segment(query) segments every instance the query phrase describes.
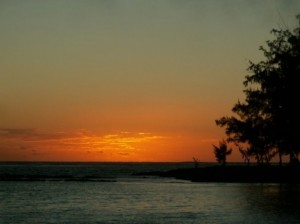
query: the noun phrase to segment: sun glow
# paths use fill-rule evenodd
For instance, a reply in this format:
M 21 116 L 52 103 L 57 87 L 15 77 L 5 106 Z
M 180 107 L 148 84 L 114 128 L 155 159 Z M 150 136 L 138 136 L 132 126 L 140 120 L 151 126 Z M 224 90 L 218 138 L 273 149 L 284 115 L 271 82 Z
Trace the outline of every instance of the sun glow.
M 164 134 L 157 134 L 149 132 L 134 132 L 124 131 L 113 133 L 107 133 L 101 134 L 92 132 L 88 130 L 66 131 L 56 132 L 34 129 L 0 129 L 0 145 L 2 145 L 0 152 L 0 161 L 71 161 L 128 162 L 142 162 L 191 161 L 194 156 L 201 161 L 215 161 L 212 151 L 212 144 L 218 144 L 219 138 L 203 134 L 199 136 L 190 135 Z M 233 155 L 233 160 L 236 161 L 240 158 Z
M 155 135 L 151 133 L 146 133 L 142 132 L 138 133 L 128 132 L 121 132 L 114 134 L 97 135 L 84 130 L 70 133 L 64 132 L 50 133 L 29 129 L 2 129 L 0 133 L 0 142 L 8 146 L 12 150 L 4 150 L 2 153 L 1 158 L 6 158 L 8 160 L 16 155 L 20 155 L 20 160 L 47 160 L 62 161 L 66 160 L 71 161 L 132 161 L 148 160 L 142 156 L 148 150 L 167 138 L 165 136 Z

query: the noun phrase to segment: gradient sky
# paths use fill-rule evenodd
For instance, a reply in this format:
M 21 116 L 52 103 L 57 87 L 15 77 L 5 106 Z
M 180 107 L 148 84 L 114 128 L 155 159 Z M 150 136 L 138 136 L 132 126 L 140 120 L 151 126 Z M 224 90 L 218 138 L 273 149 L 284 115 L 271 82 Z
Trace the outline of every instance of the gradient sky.
M 215 120 L 225 115 L 230 115 L 231 109 L 238 99 L 243 99 L 243 81 L 246 74 L 249 60 L 256 62 L 263 59 L 258 47 L 274 37 L 269 33 L 272 28 L 294 27 L 300 4 L 300 0 L 215 0 L 211 1 L 191 0 L 81 0 L 0 0 L 0 161 L 192 161 L 193 156 L 202 161 L 215 161 L 212 146 L 225 137 L 224 129 L 215 126 Z M 241 161 L 239 153 L 235 151 L 228 161 Z

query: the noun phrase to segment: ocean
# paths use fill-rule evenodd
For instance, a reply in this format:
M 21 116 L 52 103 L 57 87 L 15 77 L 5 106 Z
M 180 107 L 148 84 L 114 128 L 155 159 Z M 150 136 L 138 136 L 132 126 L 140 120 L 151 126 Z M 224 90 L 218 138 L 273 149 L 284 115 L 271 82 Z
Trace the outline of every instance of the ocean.
M 0 174 L 2 178 L 0 182 L 0 224 L 31 223 L 125 223 L 148 224 L 163 223 L 181 224 L 190 223 L 257 223 L 300 223 L 300 185 L 274 184 L 224 183 L 198 183 L 170 178 L 132 175 L 139 172 L 168 170 L 178 168 L 188 168 L 193 167 L 193 163 L 0 163 Z

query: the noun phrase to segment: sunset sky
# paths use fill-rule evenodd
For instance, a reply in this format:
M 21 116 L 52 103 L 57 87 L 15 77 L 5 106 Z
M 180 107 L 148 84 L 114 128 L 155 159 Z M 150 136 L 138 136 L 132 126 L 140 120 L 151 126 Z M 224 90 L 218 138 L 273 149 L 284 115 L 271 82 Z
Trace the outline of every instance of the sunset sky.
M 215 126 L 215 120 L 225 115 L 230 115 L 232 106 L 244 96 L 242 83 L 247 72 L 248 60 L 256 62 L 263 59 L 258 47 L 274 37 L 269 33 L 272 28 L 296 27 L 296 16 L 299 12 L 300 0 L 212 0 L 98 0 L 0 0 L 0 161 L 192 161 L 193 156 L 202 161 L 215 161 L 212 146 L 225 137 L 224 129 Z M 241 157 L 237 151 L 227 159 L 231 161 L 240 161 Z

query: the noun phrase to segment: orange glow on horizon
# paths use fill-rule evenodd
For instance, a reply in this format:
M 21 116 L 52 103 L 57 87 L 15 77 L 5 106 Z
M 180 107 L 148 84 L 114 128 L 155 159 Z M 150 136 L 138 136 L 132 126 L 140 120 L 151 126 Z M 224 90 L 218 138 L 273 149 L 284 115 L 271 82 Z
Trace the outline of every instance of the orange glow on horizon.
M 211 149 L 211 144 L 219 140 L 212 138 L 201 138 L 182 136 L 172 136 L 160 135 L 144 132 L 127 132 L 125 131 L 112 134 L 97 135 L 84 130 L 69 133 L 65 132 L 48 133 L 32 129 L 0 129 L 0 144 L 4 145 L 8 148 L 0 151 L 0 161 L 83 161 L 116 162 L 171 162 L 192 161 L 193 156 L 197 158 L 201 161 L 215 161 Z

